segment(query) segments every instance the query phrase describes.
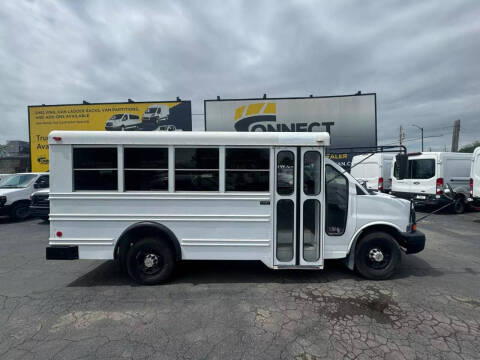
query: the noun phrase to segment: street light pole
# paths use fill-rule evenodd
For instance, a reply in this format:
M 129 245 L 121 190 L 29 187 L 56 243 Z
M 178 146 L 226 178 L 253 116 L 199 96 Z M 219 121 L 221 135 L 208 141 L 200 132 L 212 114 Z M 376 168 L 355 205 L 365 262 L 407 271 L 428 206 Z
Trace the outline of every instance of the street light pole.
M 411 126 L 418 127 L 416 128 L 420 129 L 421 133 L 421 150 L 423 153 L 424 149 L 424 131 L 423 127 L 417 126 L 419 125 L 411 124 Z

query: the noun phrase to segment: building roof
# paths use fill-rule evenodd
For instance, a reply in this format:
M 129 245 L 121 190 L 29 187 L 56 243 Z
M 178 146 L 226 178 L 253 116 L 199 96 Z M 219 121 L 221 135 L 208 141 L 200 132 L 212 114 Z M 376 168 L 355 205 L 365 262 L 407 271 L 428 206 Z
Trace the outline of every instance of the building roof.
M 62 144 L 96 145 L 113 144 L 158 145 L 240 145 L 265 145 L 288 146 L 328 146 L 330 143 L 330 137 L 328 133 L 324 132 L 217 132 L 192 131 L 185 132 L 179 131 L 147 131 L 143 132 L 137 131 L 112 132 L 108 131 L 53 131 L 49 134 L 48 141 L 50 145 Z M 62 140 L 54 140 L 54 137 Z

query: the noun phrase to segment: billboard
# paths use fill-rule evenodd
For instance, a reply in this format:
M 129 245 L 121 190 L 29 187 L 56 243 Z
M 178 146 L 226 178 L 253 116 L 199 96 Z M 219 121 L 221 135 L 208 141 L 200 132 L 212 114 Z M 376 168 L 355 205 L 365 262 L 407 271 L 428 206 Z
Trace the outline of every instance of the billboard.
M 328 150 L 330 158 L 346 168 L 350 168 L 351 155 L 343 149 L 334 150 L 336 148 L 359 147 L 377 147 L 376 100 L 376 93 L 366 94 L 322 97 L 289 98 L 204 100 L 205 126 L 205 131 L 250 131 L 315 132 L 326 131 L 330 133 L 331 139 L 331 145 Z
M 192 131 L 191 101 L 159 101 L 155 102 L 100 103 L 64 105 L 28 106 L 30 144 L 31 148 L 31 165 L 32 171 L 48 171 L 49 167 L 48 158 L 48 134 L 53 130 L 96 130 L 119 131 L 172 131 L 177 130 Z

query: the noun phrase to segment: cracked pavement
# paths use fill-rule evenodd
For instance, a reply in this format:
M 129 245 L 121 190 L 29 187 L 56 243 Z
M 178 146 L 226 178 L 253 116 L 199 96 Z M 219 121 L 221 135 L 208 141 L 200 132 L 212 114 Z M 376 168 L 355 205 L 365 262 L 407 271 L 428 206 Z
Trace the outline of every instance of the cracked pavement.
M 423 253 L 404 256 L 400 272 L 392 280 L 377 282 L 364 280 L 335 261 L 327 261 L 324 271 L 270 270 L 259 262 L 189 262 L 181 265 L 172 283 L 153 287 L 136 286 L 110 261 L 66 261 L 46 262 L 44 257 L 49 225 L 35 219 L 16 224 L 0 217 L 0 359 L 324 359 L 480 359 L 480 212 L 457 216 L 448 214 L 433 215 L 418 226 L 427 236 L 427 247 Z

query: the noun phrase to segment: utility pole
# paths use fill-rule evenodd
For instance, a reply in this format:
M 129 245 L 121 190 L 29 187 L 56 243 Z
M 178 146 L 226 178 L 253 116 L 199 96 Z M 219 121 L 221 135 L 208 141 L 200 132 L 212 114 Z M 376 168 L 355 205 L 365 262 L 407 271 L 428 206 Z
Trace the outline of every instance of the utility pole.
M 458 152 L 459 137 L 460 129 L 460 119 L 454 121 L 453 131 L 452 138 L 451 151 L 454 152 Z
M 423 127 L 417 126 L 419 125 L 412 124 L 410 125 L 416 127 L 421 130 L 421 150 L 423 153 L 424 149 L 424 131 Z
M 399 131 L 399 144 L 400 148 L 402 146 L 402 142 L 403 132 L 402 126 L 400 126 Z

